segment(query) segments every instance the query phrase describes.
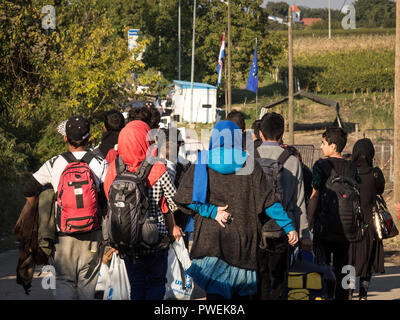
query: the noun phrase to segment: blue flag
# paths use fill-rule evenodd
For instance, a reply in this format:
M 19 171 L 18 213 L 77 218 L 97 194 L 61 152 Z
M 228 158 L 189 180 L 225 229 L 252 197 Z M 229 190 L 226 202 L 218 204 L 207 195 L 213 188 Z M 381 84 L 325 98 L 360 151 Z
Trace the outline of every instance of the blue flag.
M 256 45 L 254 53 L 254 56 L 250 72 L 248 78 L 246 89 L 255 93 L 257 92 L 258 84 L 258 75 L 257 56 L 257 45 Z

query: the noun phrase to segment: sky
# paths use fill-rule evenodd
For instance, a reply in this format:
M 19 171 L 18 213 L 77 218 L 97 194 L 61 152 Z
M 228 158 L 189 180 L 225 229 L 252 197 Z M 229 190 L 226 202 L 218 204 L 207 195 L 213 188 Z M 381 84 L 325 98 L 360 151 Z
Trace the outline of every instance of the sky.
M 298 6 L 303 6 L 311 8 L 327 8 L 328 6 L 328 0 L 264 0 L 264 2 L 263 6 L 268 2 L 282 2 L 280 1 L 286 2 L 289 4 L 295 4 Z M 354 0 L 331 0 L 331 8 L 334 9 L 340 10 L 343 6 L 345 4 L 350 4 L 356 1 Z

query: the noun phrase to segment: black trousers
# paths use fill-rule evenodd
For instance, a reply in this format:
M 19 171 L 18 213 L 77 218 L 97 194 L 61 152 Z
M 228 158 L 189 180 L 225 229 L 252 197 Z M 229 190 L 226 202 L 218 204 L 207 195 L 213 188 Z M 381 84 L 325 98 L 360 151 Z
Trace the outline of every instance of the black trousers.
M 342 285 L 342 281 L 346 274 L 342 273 L 343 266 L 347 265 L 349 260 L 349 243 L 339 243 L 331 242 L 324 240 L 318 240 L 314 242 L 314 252 L 318 260 L 327 264 L 332 264 L 336 278 L 335 300 L 349 300 L 349 289 L 344 289 Z
M 257 299 L 262 300 L 277 300 L 280 298 L 288 266 L 289 250 L 291 250 L 287 241 L 287 237 L 281 237 L 283 238 L 267 239 L 267 248 L 265 249 L 258 248 L 258 278 L 259 276 Z

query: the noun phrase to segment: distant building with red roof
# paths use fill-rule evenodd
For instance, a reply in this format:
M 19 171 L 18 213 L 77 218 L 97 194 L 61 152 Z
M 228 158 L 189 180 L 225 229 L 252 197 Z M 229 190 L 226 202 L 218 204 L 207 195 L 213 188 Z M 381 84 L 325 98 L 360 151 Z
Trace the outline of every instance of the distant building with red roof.
M 292 6 L 292 17 L 293 23 L 299 23 L 301 22 L 300 15 L 301 12 L 298 7 L 294 4 Z
M 299 12 L 300 13 L 301 12 L 298 7 L 294 4 L 292 6 L 292 12 Z
M 304 18 L 300 21 L 305 25 L 303 26 L 310 26 L 315 23 L 321 22 L 324 20 L 321 18 Z

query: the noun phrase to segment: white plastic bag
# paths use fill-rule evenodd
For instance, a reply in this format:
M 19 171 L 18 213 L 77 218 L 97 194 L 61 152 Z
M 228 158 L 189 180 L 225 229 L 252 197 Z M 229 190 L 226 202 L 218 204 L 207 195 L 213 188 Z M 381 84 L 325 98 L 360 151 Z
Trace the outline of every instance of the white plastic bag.
M 167 275 L 166 292 L 164 298 L 165 300 L 170 299 L 186 300 L 190 300 L 193 292 L 194 287 L 194 283 L 192 279 L 185 271 L 190 267 L 191 263 L 188 250 L 186 248 L 182 236 L 179 241 L 175 241 L 170 248 L 168 254 L 168 264 Z
M 105 287 L 104 295 L 103 300 L 130 300 L 130 284 L 124 260 L 122 260 L 114 251 L 109 270 L 109 277 Z
M 107 282 L 109 278 L 109 268 L 107 264 L 102 263 L 99 273 L 98 279 L 96 284 L 95 291 L 105 291 L 105 289 Z

